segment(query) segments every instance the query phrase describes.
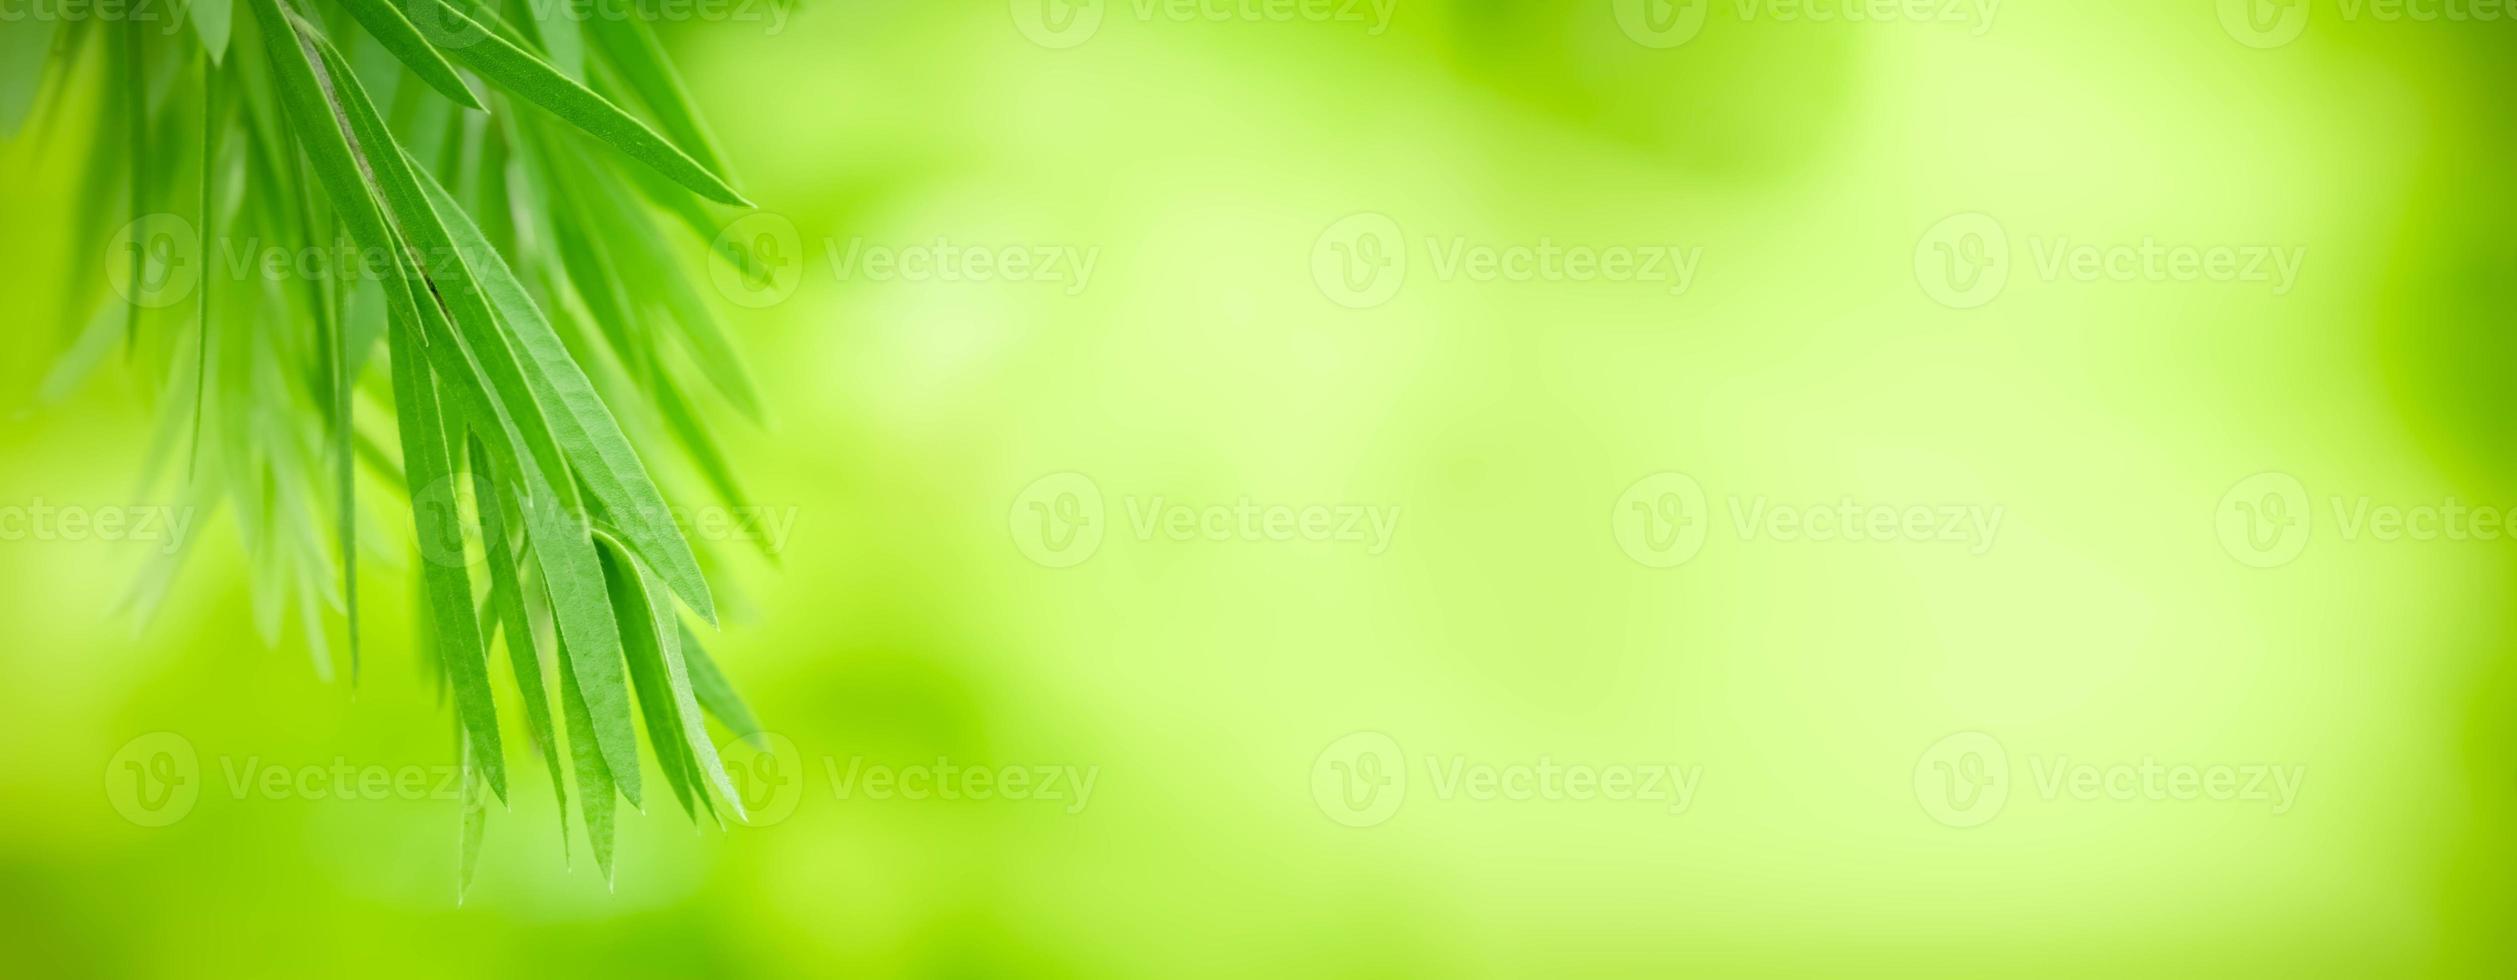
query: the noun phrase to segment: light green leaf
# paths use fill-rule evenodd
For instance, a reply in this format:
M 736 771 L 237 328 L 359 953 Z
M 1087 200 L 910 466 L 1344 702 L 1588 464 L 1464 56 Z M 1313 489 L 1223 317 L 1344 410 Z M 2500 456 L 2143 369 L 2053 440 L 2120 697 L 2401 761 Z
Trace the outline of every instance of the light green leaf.
M 189 15 L 192 24 L 213 63 L 222 63 L 230 42 L 233 13 L 233 0 L 193 0 Z
M 682 650 L 689 670 L 693 691 L 699 704 L 738 737 L 749 739 L 763 732 L 759 722 L 692 631 L 685 624 L 681 629 Z
M 483 780 L 482 767 L 478 766 L 470 742 L 459 739 L 461 750 L 462 803 L 459 830 L 459 872 L 457 904 L 461 906 L 476 871 L 480 847 L 485 835 L 486 800 L 481 792 Z

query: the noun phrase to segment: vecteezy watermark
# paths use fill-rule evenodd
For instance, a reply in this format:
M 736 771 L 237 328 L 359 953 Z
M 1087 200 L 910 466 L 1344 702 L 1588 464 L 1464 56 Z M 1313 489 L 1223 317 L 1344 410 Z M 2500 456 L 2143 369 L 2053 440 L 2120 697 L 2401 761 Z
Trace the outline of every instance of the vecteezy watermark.
M 536 21 L 547 23 L 562 19 L 581 24 L 597 21 L 619 23 L 635 20 L 651 23 L 727 23 L 764 25 L 764 37 L 783 34 L 799 0 L 522 0 Z
M 1740 23 L 1756 22 L 1819 24 L 1929 24 L 1962 26 L 1972 36 L 1981 36 L 1992 28 L 2001 0 L 1728 0 Z M 1685 44 L 1703 32 L 1707 12 L 1718 0 L 1610 0 L 1612 13 L 1621 30 L 1633 41 L 1646 47 L 1665 49 Z
M 111 289 L 126 301 L 145 308 L 162 309 L 186 302 L 205 281 L 253 284 L 301 281 L 350 283 L 387 280 L 396 274 L 396 252 L 388 248 L 356 246 L 344 241 L 316 245 L 284 244 L 253 236 L 217 236 L 204 241 L 192 221 L 173 213 L 152 213 L 124 225 L 108 242 L 102 265 Z M 464 259 L 458 248 L 405 248 L 399 256 L 438 280 L 465 277 Z
M 186 817 L 197 802 L 202 789 L 198 753 L 189 740 L 173 732 L 156 732 L 135 737 L 119 748 L 105 766 L 104 785 L 108 803 L 129 822 L 142 827 L 166 827 Z
M 1048 806 L 1069 816 L 1083 813 L 1099 784 L 1100 766 L 1065 763 L 979 763 L 943 755 L 904 764 L 854 755 L 843 758 L 829 754 L 810 761 L 791 739 L 776 733 L 758 733 L 720 745 L 719 755 L 746 811 L 742 823 L 752 827 L 774 826 L 789 819 L 810 795 L 806 785 L 816 771 L 823 777 L 828 799 L 841 804 L 993 803 Z
M 679 536 L 684 541 L 728 542 L 755 546 L 772 557 L 784 553 L 801 511 L 794 506 L 704 504 L 693 506 L 669 504 L 651 508 L 607 504 L 602 518 L 611 529 Z M 483 539 L 485 520 L 475 481 L 461 473 L 437 480 L 415 492 L 411 503 L 421 518 L 419 544 L 423 557 L 434 565 L 470 567 L 486 559 L 489 550 L 469 551 L 465 542 Z M 511 494 L 502 492 L 497 502 L 500 527 L 511 529 L 542 518 L 578 523 L 574 515 L 521 513 L 526 505 Z
M 2002 504 L 1896 504 L 1858 500 L 1847 494 L 1832 502 L 1809 504 L 1778 502 L 1764 495 L 1746 496 L 1726 495 L 1727 524 L 1740 541 L 1767 541 L 1790 544 L 1874 543 L 1962 546 L 1970 556 L 1986 555 L 1995 545 L 2006 510 Z M 1662 472 L 1635 481 L 1613 502 L 1610 517 L 1612 535 L 1629 558 L 1648 567 L 1669 568 L 1684 564 L 1699 553 L 1716 521 L 1702 485 L 1686 473 Z
M 2414 23 L 2517 23 L 2517 0 L 2335 0 L 2333 15 L 2343 22 Z M 2310 0 L 2218 0 L 2219 21 L 2231 38 L 2249 47 L 2267 49 L 2285 46 L 2302 35 L 2312 19 Z
M 1099 784 L 1100 766 L 1059 763 L 979 763 L 943 756 L 901 764 L 858 756 L 822 756 L 815 765 L 784 735 L 762 731 L 719 747 L 720 758 L 743 809 L 737 818 L 747 826 L 771 826 L 789 819 L 807 795 L 807 782 L 816 770 L 825 775 L 828 798 L 841 803 L 957 802 L 1044 805 L 1069 815 L 1083 813 Z M 344 756 L 313 764 L 286 763 L 255 754 L 220 754 L 207 772 L 194 743 L 180 734 L 157 731 L 125 743 L 105 764 L 104 787 L 108 804 L 133 825 L 164 828 L 187 817 L 205 794 L 233 801 L 378 803 L 463 800 L 465 769 L 457 764 L 391 764 L 354 761 Z
M 1366 555 L 1379 557 L 1391 548 L 1402 510 L 1400 505 L 1305 503 L 1262 503 L 1245 494 L 1230 501 L 1183 500 L 1163 494 L 1134 494 L 1121 497 L 1128 532 L 1138 542 L 1293 544 L 1357 547 Z M 1008 515 L 1009 531 L 1017 548 L 1034 562 L 1050 568 L 1074 567 L 1094 556 L 1107 536 L 1109 518 L 1099 484 L 1084 474 L 1069 472 L 1040 477 L 1016 495 Z
M 82 23 L 161 24 L 160 33 L 170 36 L 182 28 L 197 0 L 0 0 L 0 23 L 77 24 Z
M 196 512 L 190 507 L 155 505 L 113 506 L 54 505 L 39 497 L 22 504 L 0 505 L 0 542 L 71 542 L 98 541 L 112 543 L 135 541 L 157 542 L 166 555 L 182 548 Z
M 2264 287 L 2274 296 L 2286 295 L 2295 287 L 2307 248 L 2266 244 L 2198 244 L 2164 243 L 2147 235 L 2137 242 L 2092 242 L 2042 235 L 2025 237 L 2030 269 L 2037 278 L 2047 283 L 2206 283 Z M 1999 298 L 2016 268 L 2010 235 L 1999 220 L 1981 212 L 1966 212 L 1943 219 L 1919 236 L 1912 255 L 1915 279 L 1929 298 L 1954 309 L 1974 309 Z
M 122 817 L 141 827 L 165 827 L 186 818 L 207 790 L 236 801 L 324 801 L 369 802 L 439 800 L 461 800 L 463 768 L 452 764 L 396 764 L 358 763 L 341 756 L 318 764 L 282 764 L 257 755 L 220 755 L 214 773 L 204 773 L 198 751 L 189 739 L 169 731 L 138 736 L 123 745 L 106 763 L 104 778 L 107 801 Z
M 1393 738 L 1378 731 L 1357 731 L 1334 740 L 1315 758 L 1309 773 L 1312 799 L 1329 819 L 1344 826 L 1362 828 L 1387 823 L 1409 798 L 1475 803 L 1643 803 L 1660 805 L 1668 814 L 1681 814 L 1691 806 L 1703 774 L 1701 765 L 1562 762 L 1544 753 L 1534 759 L 1499 762 L 1475 760 L 1461 754 L 1423 755 L 1421 787 L 1410 776 L 1405 753 Z
M 1010 16 L 1020 33 L 1035 44 L 1050 49 L 1070 49 L 1091 40 L 1099 31 L 1109 10 L 1114 8 L 1142 23 L 1337 24 L 1355 25 L 1369 36 L 1380 36 L 1390 27 L 1398 0 L 1010 0 Z
M 2164 763 L 2151 754 L 2134 761 L 2086 761 L 2063 754 L 2028 756 L 2028 785 L 2041 802 L 2119 802 L 2261 804 L 2273 815 L 2286 814 L 2297 804 L 2306 773 L 2305 766 L 2265 762 L 2214 764 Z M 1949 827 L 1968 828 L 1987 824 L 2003 813 L 2018 786 L 2007 750 L 1998 738 L 1978 730 L 1948 735 L 1923 751 L 1912 768 L 1912 785 L 1918 805 L 1934 820 Z
M 2449 543 L 2517 541 L 2517 505 L 2499 506 L 2470 504 L 2451 494 L 2436 501 L 2384 502 L 2365 494 L 2330 494 L 2323 499 L 2328 534 L 2341 541 Z M 2304 483 L 2287 473 L 2265 471 L 2239 481 L 2223 494 L 2214 512 L 2215 531 L 2225 551 L 2241 563 L 2258 568 L 2280 567 L 2298 559 L 2315 536 L 2319 510 Z
M 1664 243 L 1563 243 L 1550 236 L 1522 242 L 1484 242 L 1462 235 L 1426 235 L 1421 239 L 1422 257 L 1410 256 L 1410 239 L 1395 220 L 1376 211 L 1347 215 L 1328 226 L 1314 241 L 1308 258 L 1315 283 L 1326 298 L 1348 309 L 1369 309 L 1388 303 L 1402 289 L 1416 266 L 1438 281 L 1530 283 L 1535 282 L 1640 284 L 1662 288 L 1668 295 L 1683 295 L 1692 285 L 1704 248 Z
M 819 245 L 829 277 L 838 283 L 915 284 L 1023 284 L 1056 286 L 1065 296 L 1077 296 L 1089 288 L 1101 255 L 1100 246 L 1069 243 L 980 243 L 940 234 L 928 240 L 889 242 L 860 237 L 823 239 Z M 753 212 L 723 227 L 711 247 L 711 278 L 721 293 L 737 305 L 756 309 L 776 306 L 792 296 L 804 276 L 807 260 L 803 238 L 791 221 L 772 212 Z

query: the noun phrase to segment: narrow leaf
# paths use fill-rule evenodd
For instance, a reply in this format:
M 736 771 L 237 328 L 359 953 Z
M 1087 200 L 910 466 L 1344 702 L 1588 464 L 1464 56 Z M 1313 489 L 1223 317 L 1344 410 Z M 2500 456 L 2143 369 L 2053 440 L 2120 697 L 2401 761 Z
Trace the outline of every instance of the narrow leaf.
M 586 29 L 617 70 L 618 77 L 633 90 L 654 115 L 663 131 L 700 164 L 717 173 L 729 173 L 680 77 L 645 19 L 633 17 L 615 18 L 589 17 Z
M 472 605 L 470 580 L 461 560 L 462 525 L 452 506 L 448 446 L 431 371 L 408 330 L 391 332 L 391 357 L 403 451 L 416 529 L 423 543 L 421 567 L 430 619 L 437 629 L 438 651 L 455 694 L 458 715 L 479 751 L 481 769 L 497 795 L 507 798 L 495 709 L 486 672 L 486 655 Z
M 434 3 L 445 24 L 466 42 L 448 46 L 449 54 L 489 82 L 577 127 L 640 162 L 712 200 L 741 207 L 751 204 L 717 175 L 638 120 L 541 59 L 492 32 L 445 0 L 414 0 L 420 3 Z
M 486 801 L 481 791 L 483 783 L 483 767 L 478 765 L 469 740 L 461 740 L 462 803 L 459 830 L 459 872 L 457 903 L 461 905 L 474 877 L 485 832 Z
M 623 549 L 618 570 L 632 598 L 642 599 L 648 618 L 644 634 L 651 642 L 645 645 L 625 644 L 633 665 L 641 654 L 654 657 L 661 669 L 658 681 L 668 699 L 668 716 L 677 726 L 665 732 L 650 731 L 651 739 L 659 744 L 658 753 L 663 754 L 662 743 L 679 742 L 676 751 L 697 771 L 693 778 L 704 775 L 740 819 L 744 813 L 740 800 L 707 733 L 680 645 L 682 628 L 654 574 Z M 625 623 L 631 613 L 625 609 L 621 612 Z M 628 605 L 616 598 L 616 608 Z
M 612 857 L 615 832 L 615 785 L 598 742 L 594 720 L 580 685 L 564 634 L 559 637 L 557 657 L 564 714 L 583 818 L 599 870 L 610 883 L 613 873 Z
M 386 205 L 387 214 L 412 252 L 422 257 L 419 273 L 428 293 L 460 333 L 460 344 L 488 387 L 485 397 L 507 439 L 529 453 L 566 502 L 575 504 L 574 483 L 567 478 L 568 464 L 504 334 L 497 328 L 493 312 L 420 184 L 416 168 L 393 140 L 347 64 L 327 41 L 314 41 L 330 74 L 334 97 L 357 138 L 359 159 Z M 466 374 L 449 373 L 450 380 L 460 383 Z
M 459 105 L 481 111 L 485 107 L 462 81 L 453 68 L 422 36 L 405 15 L 387 0 L 341 0 L 342 5 L 382 47 L 389 51 L 423 81 Z
M 194 0 L 190 9 L 190 20 L 211 60 L 215 63 L 222 63 L 230 42 L 232 30 L 233 0 Z
M 489 465 L 487 450 L 477 438 L 467 442 L 473 488 L 490 582 L 490 596 L 519 692 L 525 703 L 529 734 L 541 750 L 559 806 L 563 847 L 567 839 L 565 780 L 538 648 L 530 627 L 505 514 L 508 506 L 494 483 L 484 475 Z
M 572 472 L 583 481 L 600 517 L 622 531 L 625 541 L 638 556 L 655 566 L 676 595 L 707 621 L 715 622 L 713 598 L 691 550 L 646 469 L 617 422 L 543 314 L 463 209 L 432 179 L 422 172 L 419 179 L 467 265 L 497 310 L 509 336 L 520 351 L 524 381 L 545 411 Z
M 763 732 L 759 722 L 692 631 L 685 624 L 680 631 L 683 653 L 688 666 L 693 691 L 699 704 L 739 738 L 751 739 Z

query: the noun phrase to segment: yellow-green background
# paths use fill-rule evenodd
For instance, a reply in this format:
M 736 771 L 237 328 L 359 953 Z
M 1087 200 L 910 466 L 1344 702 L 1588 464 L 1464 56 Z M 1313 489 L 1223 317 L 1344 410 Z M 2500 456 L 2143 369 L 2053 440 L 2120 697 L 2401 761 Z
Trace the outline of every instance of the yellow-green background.
M 617 891 L 560 858 L 547 791 L 528 753 L 465 903 L 454 903 L 455 803 L 237 800 L 217 789 L 217 761 L 451 763 L 444 713 L 410 657 L 403 572 L 370 558 L 366 681 L 318 683 L 294 634 L 267 650 L 249 626 L 241 551 L 223 522 L 157 622 L 115 615 L 138 556 L 93 542 L 0 542 L 0 951 L 30 975 L 1757 975 L 2507 975 L 2517 815 L 2509 597 L 2517 543 L 2334 541 L 2270 571 L 2232 561 L 2212 532 L 2221 493 L 2261 470 L 2378 502 L 2517 504 L 2510 416 L 2515 23 L 2348 22 L 2325 0 L 2298 41 L 2265 51 L 2236 44 L 2209 3 L 2007 1 L 1981 37 L 1958 25 L 1747 22 L 1718 2 L 1701 37 L 1670 51 L 1630 43 L 1604 1 L 1400 3 L 1385 34 L 1352 24 L 1142 21 L 1118 3 L 1089 43 L 1056 51 L 1026 41 L 1004 3 L 812 0 L 778 37 L 741 22 L 666 30 L 750 195 L 797 225 L 813 253 L 799 292 L 771 310 L 725 306 L 778 416 L 771 432 L 727 426 L 760 502 L 798 514 L 783 564 L 719 572 L 747 601 L 713 647 L 767 724 L 813 758 L 804 801 L 778 826 L 697 831 L 668 804 L 625 820 Z M 65 404 L 35 404 L 56 326 L 57 227 L 78 162 L 27 138 L 0 147 L 5 397 L 0 503 L 124 503 L 147 427 L 143 379 L 111 367 Z M 1620 552 L 1609 512 L 1630 482 L 1665 469 L 1693 473 L 1713 496 L 2005 505 L 1997 548 L 1741 542 L 1724 527 L 1682 568 L 1646 569 Z M 1423 266 L 1388 306 L 1350 312 L 1313 285 L 1308 258 L 1321 229 L 1356 211 L 1388 213 L 1418 237 L 1703 245 L 1695 289 L 1435 280 Z M 1356 730 L 1387 732 L 1417 758 L 1703 765 L 1695 806 L 1410 799 L 1385 825 L 1340 827 L 1310 793 L 1321 749 Z M 1139 541 L 1124 531 L 1124 497 L 1402 506 L 1395 547 Z M 2025 786 L 2025 757 L 2306 766 L 2298 805 L 2043 801 Z M 2134 243 L 2304 246 L 2298 286 L 2047 282 L 2025 272 L 2026 236 Z M 834 281 L 820 240 L 1097 246 L 1100 265 L 1079 297 L 1049 285 Z M 834 800 L 819 757 L 1099 766 L 1091 805 Z M 1916 236 L 1965 210 L 1998 215 L 2020 251 L 2007 292 L 1982 310 L 1944 309 L 1915 282 Z M 1915 800 L 1913 766 L 1936 739 L 1991 731 L 2020 767 L 2007 811 L 1983 828 L 1942 827 Z M 1040 568 L 1009 540 L 1008 507 L 1036 477 L 1084 472 L 1110 497 L 1111 538 L 1080 568 Z M 159 730 L 189 738 L 214 786 L 175 826 L 136 828 L 108 804 L 106 763 L 129 738 Z

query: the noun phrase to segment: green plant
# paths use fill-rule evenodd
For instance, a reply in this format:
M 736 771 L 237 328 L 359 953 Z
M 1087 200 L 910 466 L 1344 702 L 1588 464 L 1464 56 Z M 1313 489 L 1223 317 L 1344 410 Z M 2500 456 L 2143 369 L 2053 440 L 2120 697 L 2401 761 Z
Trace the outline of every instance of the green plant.
M 645 22 L 512 6 L 510 18 L 473 0 L 243 0 L 198 0 L 180 33 L 151 22 L 0 23 L 0 140 L 33 119 L 36 138 L 85 149 L 71 297 L 96 305 L 43 385 L 51 397 L 78 383 L 115 347 L 161 383 L 158 433 L 143 465 L 148 486 L 181 463 L 181 499 L 204 515 L 230 504 L 251 550 L 256 625 L 274 643 L 292 596 L 318 671 L 331 672 L 324 605 L 342 612 L 352 679 L 359 672 L 358 559 L 363 533 L 359 468 L 402 489 L 417 540 L 421 651 L 450 693 L 467 780 L 462 877 L 468 883 L 482 830 L 484 796 L 511 792 L 489 652 L 504 645 L 527 727 L 558 794 L 566 848 L 569 775 L 598 866 L 611 875 L 614 800 L 644 798 L 635 732 L 641 725 L 670 792 L 692 819 L 742 807 L 704 727 L 703 712 L 744 736 L 758 728 L 682 616 L 716 622 L 716 598 L 649 467 L 661 445 L 729 504 L 743 491 L 703 418 L 698 380 L 755 422 L 762 408 L 743 365 L 688 276 L 667 229 L 676 223 L 747 274 L 757 267 L 740 245 L 719 240 L 710 205 L 745 206 L 671 65 Z M 239 241 L 269 242 L 307 260 L 287 276 L 219 276 Z M 189 544 L 144 574 L 132 613 L 144 619 L 168 590 Z M 108 253 L 113 290 L 84 261 Z

